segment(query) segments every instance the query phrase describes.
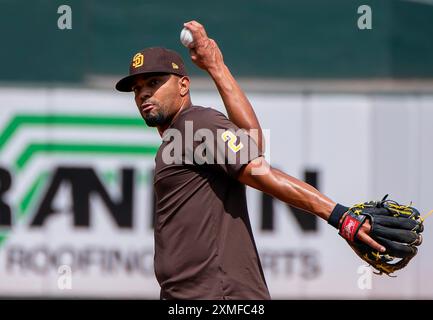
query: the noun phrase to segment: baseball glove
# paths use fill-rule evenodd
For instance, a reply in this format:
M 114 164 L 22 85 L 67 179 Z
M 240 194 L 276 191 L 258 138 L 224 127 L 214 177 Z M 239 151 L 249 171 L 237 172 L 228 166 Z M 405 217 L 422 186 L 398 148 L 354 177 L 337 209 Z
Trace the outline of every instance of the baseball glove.
M 351 206 L 339 225 L 339 234 L 346 239 L 349 244 L 358 256 L 378 271 L 376 274 L 385 274 L 389 275 L 405 267 L 417 253 L 417 247 L 422 243 L 423 221 L 418 210 L 410 205 L 401 205 L 394 201 L 387 199 L 388 194 L 380 201 L 371 201 Z M 371 226 L 369 236 L 387 249 L 383 254 L 359 240 L 356 236 L 366 219 L 369 219 Z

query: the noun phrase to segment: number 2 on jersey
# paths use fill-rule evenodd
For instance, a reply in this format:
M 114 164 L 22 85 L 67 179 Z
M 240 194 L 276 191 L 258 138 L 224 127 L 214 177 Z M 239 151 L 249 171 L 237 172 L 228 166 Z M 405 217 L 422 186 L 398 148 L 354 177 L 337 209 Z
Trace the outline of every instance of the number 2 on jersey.
M 221 136 L 224 142 L 228 141 L 228 146 L 232 151 L 236 153 L 237 152 L 241 149 L 243 148 L 243 146 L 242 142 L 238 142 L 240 143 L 236 145 L 235 143 L 237 139 L 236 135 L 230 131 L 228 130 L 224 132 L 223 132 Z

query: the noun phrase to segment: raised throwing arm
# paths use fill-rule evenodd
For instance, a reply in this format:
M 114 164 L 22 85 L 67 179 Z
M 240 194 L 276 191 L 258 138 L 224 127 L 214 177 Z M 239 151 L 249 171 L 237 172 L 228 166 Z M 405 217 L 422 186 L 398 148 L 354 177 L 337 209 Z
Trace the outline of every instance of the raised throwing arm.
M 194 41 L 189 47 L 191 58 L 194 63 L 200 68 L 206 71 L 212 78 L 218 90 L 223 101 L 228 114 L 229 119 L 240 128 L 246 130 L 251 137 L 255 140 L 258 145 L 260 150 L 264 152 L 265 148 L 262 130 L 256 115 L 250 102 L 224 62 L 222 54 L 216 42 L 208 37 L 204 28 L 201 24 L 196 21 L 189 21 L 183 25 L 190 30 L 193 36 Z

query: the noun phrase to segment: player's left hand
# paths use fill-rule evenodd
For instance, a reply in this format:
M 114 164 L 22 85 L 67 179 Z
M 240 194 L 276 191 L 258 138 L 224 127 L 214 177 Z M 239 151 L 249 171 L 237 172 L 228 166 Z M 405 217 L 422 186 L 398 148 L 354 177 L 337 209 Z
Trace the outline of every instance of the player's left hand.
M 189 45 L 189 50 L 192 61 L 200 68 L 210 73 L 215 70 L 220 68 L 224 65 L 223 56 L 216 42 L 212 39 L 208 37 L 205 28 L 198 21 L 193 20 L 188 22 L 184 23 L 184 27 L 188 28 L 191 32 L 193 36 L 194 41 Z
M 389 275 L 394 272 L 405 267 L 418 251 L 417 247 L 422 243 L 423 219 L 418 210 L 410 205 L 401 205 L 392 200 L 388 200 L 386 195 L 381 201 L 372 201 L 359 204 L 352 206 L 345 214 L 341 220 L 339 226 L 339 234 L 346 239 L 349 244 L 358 256 L 380 272 L 380 274 L 384 273 Z M 385 251 L 379 250 L 383 246 Z

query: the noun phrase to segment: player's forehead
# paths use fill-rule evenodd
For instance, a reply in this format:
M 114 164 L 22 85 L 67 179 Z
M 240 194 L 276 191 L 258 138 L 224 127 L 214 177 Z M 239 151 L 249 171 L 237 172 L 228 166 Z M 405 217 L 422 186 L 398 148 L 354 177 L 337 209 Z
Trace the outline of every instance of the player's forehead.
M 153 79 L 161 79 L 168 80 L 171 76 L 171 74 L 165 73 L 148 73 L 144 74 L 141 74 L 134 77 L 133 82 L 132 81 L 133 86 L 138 85 L 143 85 Z

